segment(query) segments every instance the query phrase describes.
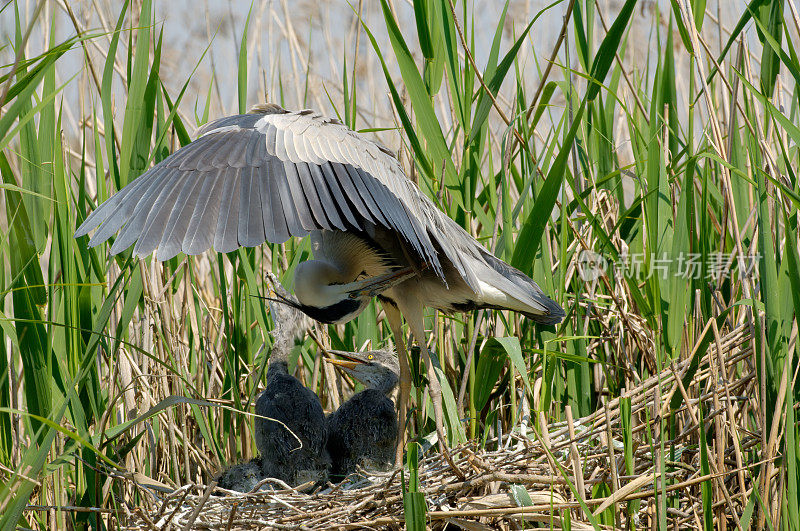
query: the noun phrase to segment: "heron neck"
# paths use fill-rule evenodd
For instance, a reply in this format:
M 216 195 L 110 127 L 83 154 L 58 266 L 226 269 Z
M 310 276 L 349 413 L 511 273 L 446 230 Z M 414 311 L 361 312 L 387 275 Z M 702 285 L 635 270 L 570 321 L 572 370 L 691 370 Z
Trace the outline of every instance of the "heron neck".
M 388 396 L 397 388 L 398 378 L 395 374 L 390 374 L 376 382 L 373 388 L 385 395 Z
M 323 260 L 308 260 L 298 264 L 295 273 L 294 290 L 299 302 L 304 305 L 318 307 L 326 307 L 341 301 L 341 295 L 338 286 L 353 281 L 334 265 Z
M 281 364 L 285 367 L 288 367 L 289 354 L 294 343 L 294 339 L 290 337 L 281 337 L 276 340 L 270 353 L 269 362 L 269 366 Z
M 277 381 L 279 381 L 284 378 L 289 374 L 287 362 L 270 358 L 266 376 L 266 383 L 267 387 L 271 386 Z

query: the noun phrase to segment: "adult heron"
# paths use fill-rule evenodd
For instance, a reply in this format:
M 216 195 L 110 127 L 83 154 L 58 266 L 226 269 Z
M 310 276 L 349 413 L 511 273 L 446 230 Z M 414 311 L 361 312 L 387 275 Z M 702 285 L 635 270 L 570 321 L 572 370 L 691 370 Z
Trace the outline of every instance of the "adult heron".
M 391 350 L 376 350 L 364 352 L 345 352 L 333 350 L 329 352 L 344 359 L 324 358 L 326 362 L 336 365 L 365 385 L 365 389 L 354 395 L 326 418 L 328 436 L 326 446 L 331 459 L 330 479 L 337 481 L 356 471 L 357 465 L 383 469 L 394 464 L 398 434 L 398 422 L 396 408 L 389 396 L 396 389 L 399 379 L 399 367 L 397 357 Z
M 334 120 L 310 110 L 288 111 L 273 103 L 255 107 L 251 113 L 218 119 L 199 129 L 199 139 L 176 151 L 115 194 L 91 213 L 77 230 L 76 238 L 98 227 L 88 245 L 96 246 L 120 231 L 110 250 L 113 255 L 135 244 L 133 256 L 145 256 L 155 251 L 157 260 L 166 260 L 182 252 L 193 256 L 213 247 L 220 252 L 229 252 L 241 246 L 257 246 L 266 240 L 278 244 L 293 236 L 312 234 L 314 259 L 299 264 L 294 275 L 298 309 L 321 322 L 340 323 L 356 317 L 376 294 L 381 300 L 396 343 L 400 365 L 400 418 L 403 428 L 411 384 L 411 374 L 401 329 L 403 315 L 420 347 L 428 371 L 440 448 L 446 445 L 440 383 L 432 367 L 424 329 L 423 310 L 426 306 L 449 312 L 483 308 L 512 309 L 543 325 L 557 324 L 565 316 L 562 307 L 545 295 L 532 279 L 492 255 L 456 223 L 449 218 L 405 176 L 396 157 L 390 151 Z

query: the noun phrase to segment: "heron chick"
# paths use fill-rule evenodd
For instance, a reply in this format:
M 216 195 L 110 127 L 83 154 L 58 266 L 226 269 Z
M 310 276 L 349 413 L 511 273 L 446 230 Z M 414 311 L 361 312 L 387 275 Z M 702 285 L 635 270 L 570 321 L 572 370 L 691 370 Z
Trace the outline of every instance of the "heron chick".
M 365 385 L 366 389 L 354 395 L 338 409 L 329 415 L 326 422 L 328 431 L 327 448 L 331 461 L 330 480 L 339 481 L 355 471 L 357 466 L 385 470 L 394 463 L 398 432 L 398 421 L 395 405 L 389 397 L 399 383 L 399 364 L 394 352 L 387 350 L 360 352 L 329 351 L 345 359 L 340 360 L 325 358 L 325 361 L 340 367 L 347 373 Z
M 219 487 L 229 490 L 241 492 L 251 492 L 264 477 L 262 457 L 258 457 L 249 461 L 233 465 L 221 472 L 217 478 L 217 483 Z
M 294 486 L 311 481 L 318 482 L 327 480 L 327 472 L 330 462 L 325 446 L 327 435 L 324 412 L 317 395 L 288 372 L 288 358 L 296 338 L 304 336 L 312 321 L 300 312 L 275 300 L 270 300 L 270 309 L 275 326 L 273 334 L 276 339 L 269 360 L 266 389 L 257 397 L 255 408 L 257 416 L 254 423 L 256 445 L 261 455 L 264 477 L 274 477 Z M 287 300 L 290 296 L 275 276 L 270 273 L 268 280 L 274 293 Z

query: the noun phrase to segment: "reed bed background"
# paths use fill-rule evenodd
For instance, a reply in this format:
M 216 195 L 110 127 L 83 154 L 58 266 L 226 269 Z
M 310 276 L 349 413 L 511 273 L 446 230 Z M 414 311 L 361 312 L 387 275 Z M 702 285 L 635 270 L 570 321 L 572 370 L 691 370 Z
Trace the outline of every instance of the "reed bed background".
M 191 138 L 197 125 L 268 99 L 289 108 L 314 107 L 396 148 L 409 176 L 453 218 L 500 257 L 532 276 L 569 313 L 562 326 L 540 330 L 513 313 L 494 311 L 448 317 L 430 312 L 426 323 L 438 360 L 450 435 L 460 469 L 482 460 L 505 474 L 467 484 L 430 449 L 416 461 L 417 445 L 410 446 L 407 476 L 387 480 L 396 504 L 357 505 L 345 521 L 373 525 L 542 527 L 610 526 L 799 529 L 796 310 L 800 304 L 800 259 L 798 255 L 798 40 L 800 21 L 795 0 L 719 3 L 700 0 L 521 3 L 494 8 L 477 1 L 424 0 L 292 5 L 285 0 L 175 13 L 163 2 L 65 2 L 4 3 L 0 116 L 2 192 L 0 286 L 0 528 L 97 528 L 151 525 L 145 508 L 159 509 L 153 498 L 187 485 L 207 485 L 222 465 L 253 456 L 251 406 L 263 383 L 272 323 L 261 298 L 263 272 L 274 271 L 290 287 L 294 266 L 310 254 L 308 240 L 157 262 L 109 255 L 109 245 L 87 249 L 88 238 L 73 239 L 74 230 L 94 206 Z M 332 410 L 354 387 L 321 362 L 322 350 L 311 337 L 295 353 L 295 373 Z M 393 340 L 377 305 L 346 326 L 318 326 L 314 334 L 324 347 L 352 350 Z M 470 497 L 508 493 L 504 513 L 463 514 L 453 521 L 438 517 Z M 412 436 L 426 449 L 434 432 L 429 400 L 418 377 Z M 546 461 L 551 503 L 534 503 L 537 484 L 524 480 Z M 526 504 L 548 518 L 527 520 L 507 516 Z M 435 485 L 457 476 L 463 490 L 438 492 Z M 189 21 L 205 16 L 207 30 L 198 34 Z

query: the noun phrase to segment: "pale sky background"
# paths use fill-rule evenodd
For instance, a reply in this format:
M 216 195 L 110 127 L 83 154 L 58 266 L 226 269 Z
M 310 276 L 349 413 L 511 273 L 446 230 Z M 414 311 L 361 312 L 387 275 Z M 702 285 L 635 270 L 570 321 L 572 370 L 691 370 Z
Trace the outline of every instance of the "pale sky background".
M 249 105 L 263 101 L 265 90 L 272 101 L 278 101 L 281 85 L 287 108 L 310 107 L 334 114 L 327 95 L 339 107 L 342 103 L 342 59 L 347 55 L 348 69 L 352 69 L 357 38 L 359 42 L 357 64 L 359 127 L 390 127 L 394 125 L 390 98 L 377 56 L 356 19 L 359 1 L 268 0 L 254 3 L 249 29 Z M 200 0 L 155 0 L 156 34 L 164 30 L 161 77 L 174 98 L 197 65 L 181 107 L 184 116 L 192 117 L 195 107 L 201 112 L 208 96 L 212 72 L 216 72 L 210 117 L 236 113 L 238 50 L 250 3 L 243 0 L 218 1 Z M 624 61 L 635 78 L 653 70 L 655 39 L 665 40 L 671 11 L 668 0 L 641 0 L 636 9 Z M 556 40 L 568 2 L 564 1 L 547 11 L 534 26 L 518 57 L 530 95 L 538 84 L 539 73 Z M 92 101 L 85 101 L 91 79 L 83 69 L 82 50 L 78 47 L 59 63 L 58 78 L 61 83 L 78 74 L 64 91 L 65 127 L 66 138 L 74 137 L 80 116 L 90 117 Z M 475 59 L 483 69 L 489 49 L 504 3 L 490 0 L 470 0 L 468 11 L 474 18 Z M 114 26 L 123 2 L 116 0 L 67 0 L 82 29 L 94 32 Z M 41 29 L 55 20 L 56 41 L 60 42 L 76 32 L 61 0 L 48 0 L 38 27 L 29 41 L 27 57 L 41 52 L 45 43 Z M 720 17 L 724 28 L 732 29 L 747 2 L 740 0 L 708 0 L 709 23 L 702 34 L 714 51 L 729 37 L 726 33 L 720 35 L 712 18 Z M 538 0 L 511 0 L 503 33 L 501 55 L 507 51 L 514 38 L 536 14 L 550 3 Z M 363 0 L 363 19 L 377 39 L 395 80 L 400 80 L 388 39 L 379 1 Z M 10 2 L 0 14 L 0 39 L 5 46 L 0 52 L 0 61 L 7 66 L 13 61 L 14 5 Z M 402 31 L 417 57 L 422 57 L 418 50 L 412 5 L 409 0 L 392 0 Z M 101 34 L 88 45 L 97 71 L 101 76 L 110 36 Z M 688 53 L 678 44 L 676 69 L 679 87 L 687 86 Z M 608 24 L 612 22 L 623 1 L 619 0 L 597 0 Z M 117 54 L 119 69 L 126 69 L 127 33 L 123 34 Z M 22 19 L 28 21 L 36 3 L 32 0 L 19 1 Z M 381 141 L 396 149 L 400 142 L 397 133 L 383 133 Z M 513 69 L 500 93 L 509 97 L 513 88 Z M 577 66 L 573 31 L 568 35 L 573 67 Z M 596 18 L 595 51 L 605 33 Z M 119 102 L 125 98 L 119 75 L 114 84 Z M 441 113 L 448 103 L 443 96 L 436 104 Z M 551 79 L 562 79 L 561 69 L 554 69 Z M 201 60 L 202 53 L 211 42 L 209 53 Z M 554 105 L 564 105 L 563 98 L 553 100 Z M 302 101 L 307 82 L 309 98 Z M 755 45 L 752 21 L 749 34 Z M 461 3 L 455 8 L 461 20 Z M 138 12 L 140 2 L 135 1 L 133 10 Z M 681 41 L 676 31 L 673 36 L 676 43 Z

